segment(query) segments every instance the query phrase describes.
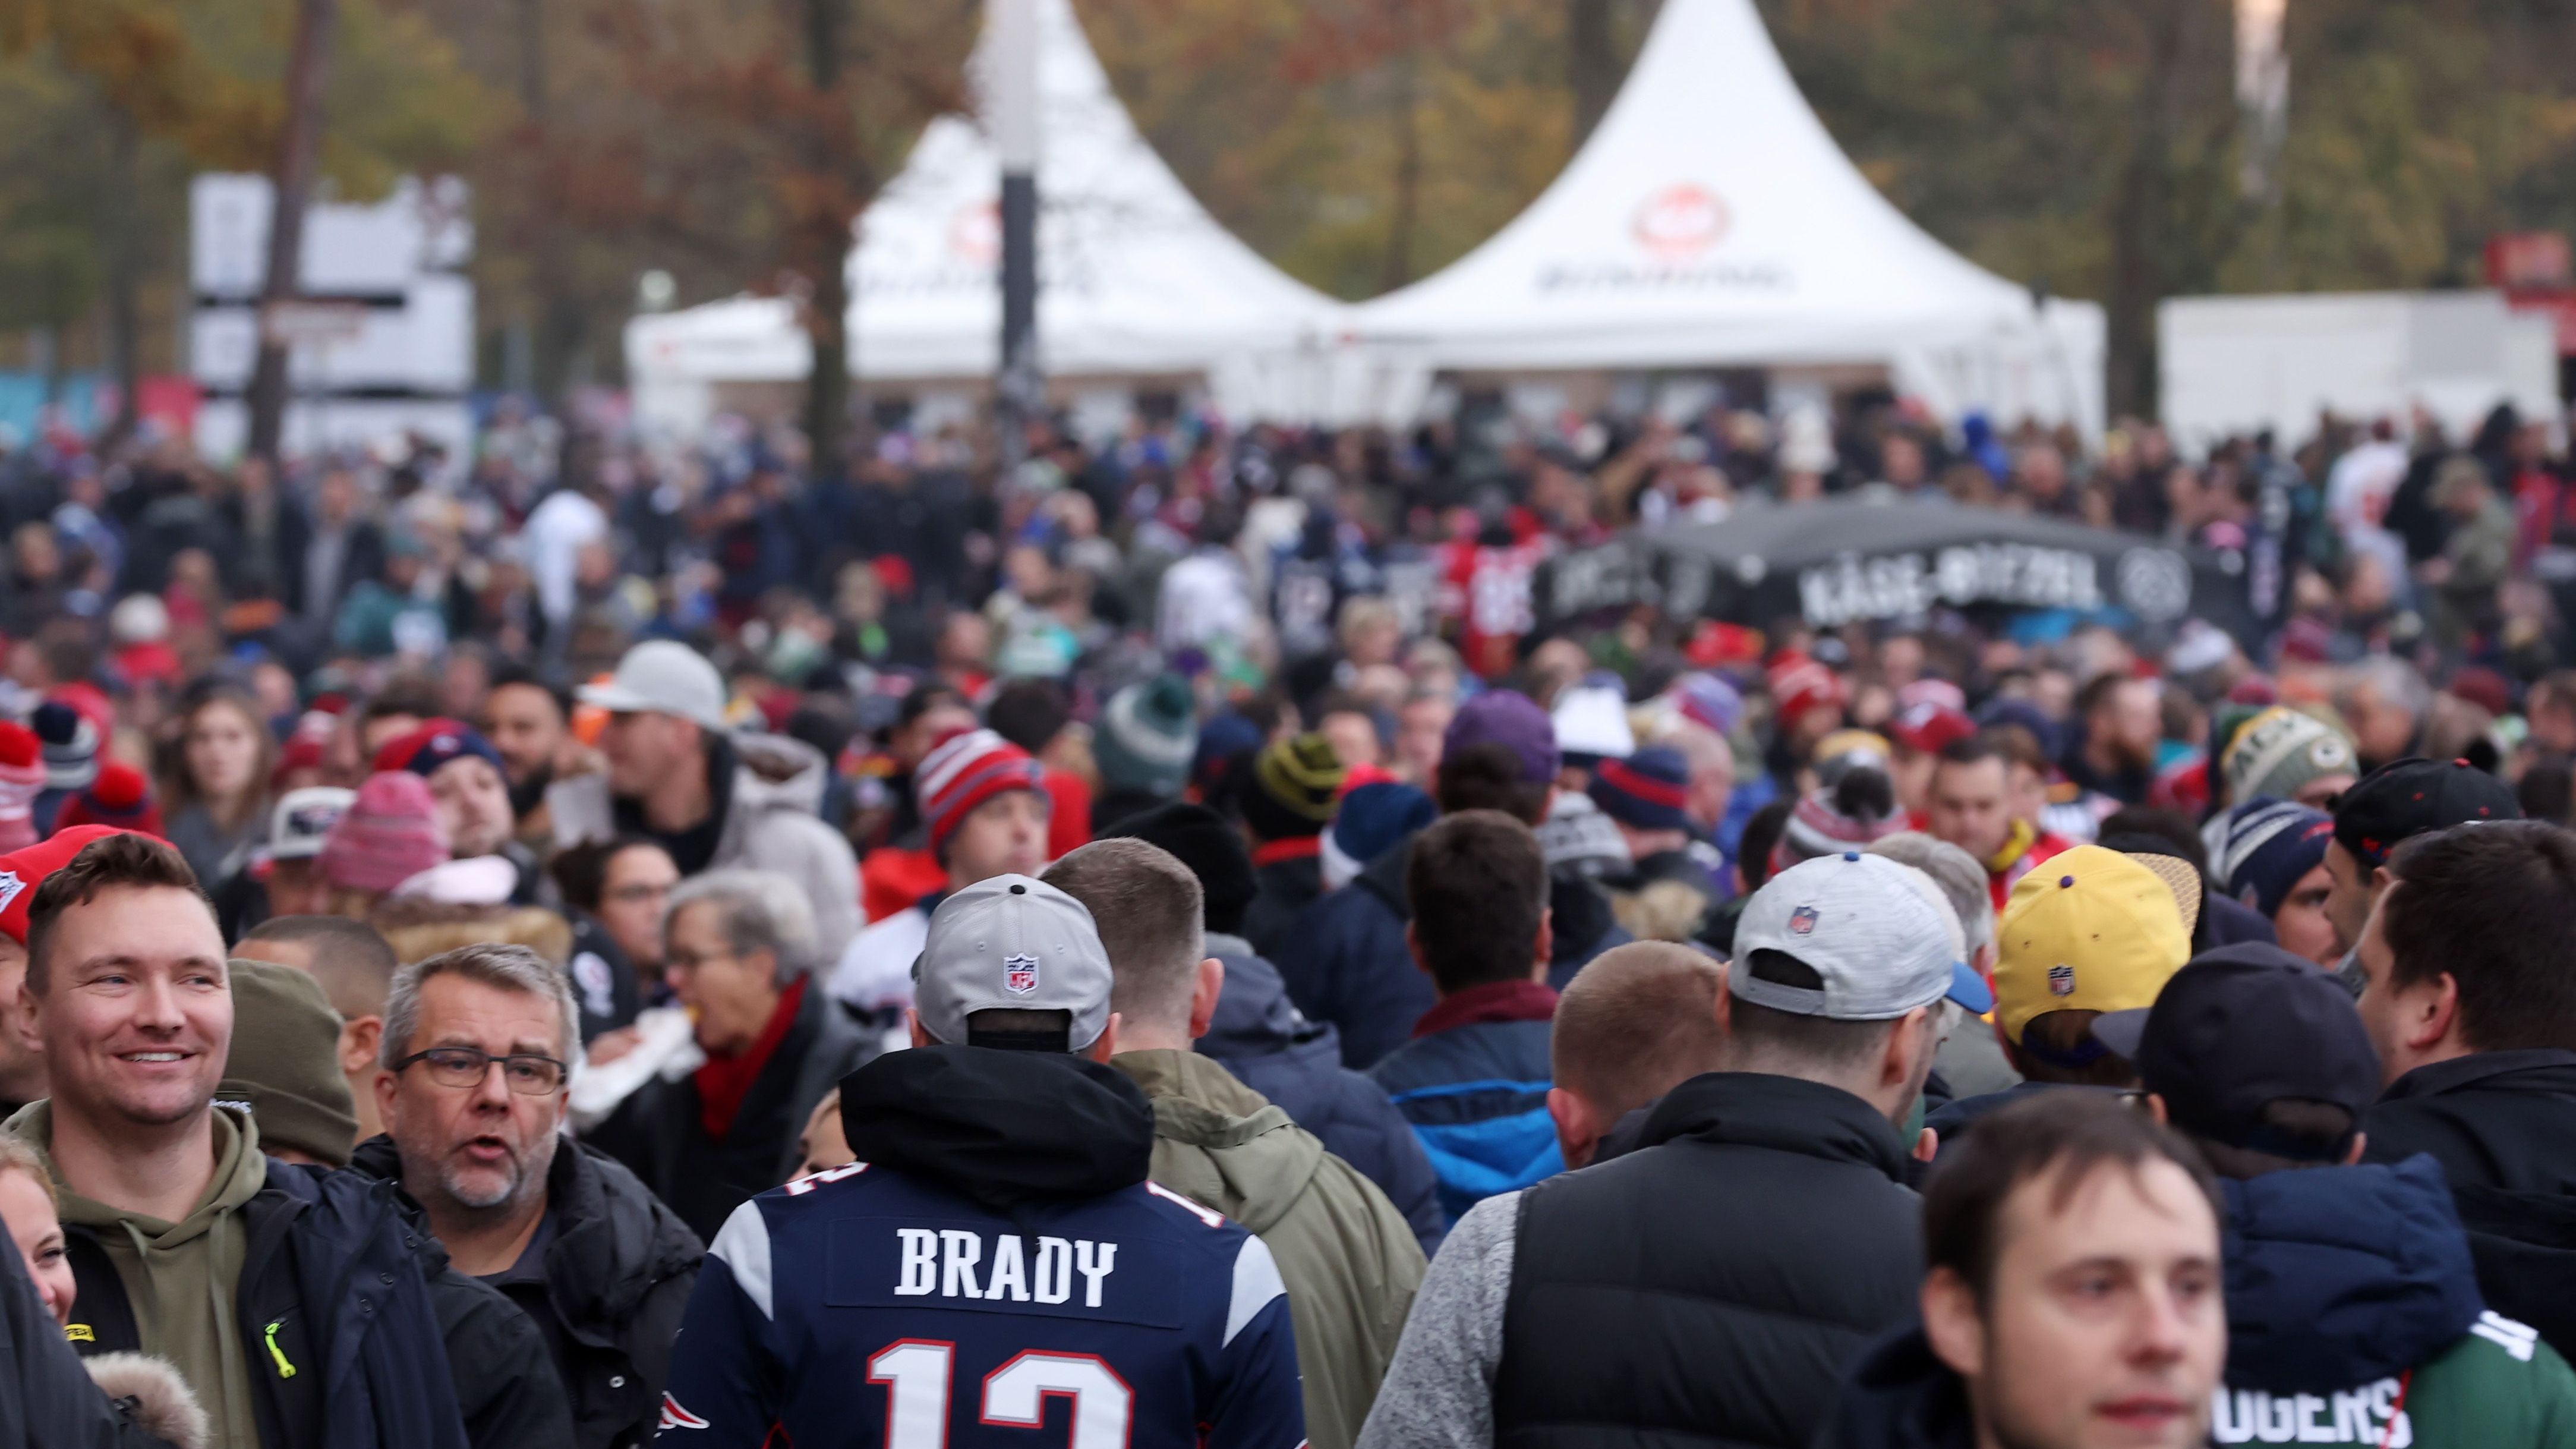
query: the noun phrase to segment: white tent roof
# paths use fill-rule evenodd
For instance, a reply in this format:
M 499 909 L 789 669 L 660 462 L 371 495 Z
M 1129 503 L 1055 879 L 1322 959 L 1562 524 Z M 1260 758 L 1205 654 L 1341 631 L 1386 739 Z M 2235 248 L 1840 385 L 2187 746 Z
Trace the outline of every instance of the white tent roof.
M 2100 309 L 2053 302 L 2043 323 L 2028 291 L 1971 264 L 1913 224 L 1859 173 L 1806 104 L 1749 0 L 1668 0 L 1614 105 L 1567 168 L 1525 211 L 1481 246 L 1436 275 L 1354 309 L 1352 333 L 1366 348 L 1436 370 L 1534 370 L 1876 362 L 1895 366 L 1901 385 L 1951 412 L 1978 404 L 2099 423 Z
M 1138 133 L 1089 45 L 1068 0 L 1037 0 L 1043 157 L 1040 164 L 1039 355 L 1043 369 L 1056 376 L 1205 373 L 1223 398 L 1283 369 L 1283 357 L 1329 333 L 1342 305 L 1284 275 L 1211 218 Z M 850 263 L 855 374 L 912 379 L 989 377 L 997 367 L 1000 162 L 981 121 L 951 114 L 931 121 L 900 174 L 863 213 Z M 724 380 L 796 380 L 809 369 L 808 343 L 783 300 L 744 297 L 634 321 L 628 330 L 629 365 L 645 385 Z M 984 77 L 991 40 L 989 29 L 969 67 Z

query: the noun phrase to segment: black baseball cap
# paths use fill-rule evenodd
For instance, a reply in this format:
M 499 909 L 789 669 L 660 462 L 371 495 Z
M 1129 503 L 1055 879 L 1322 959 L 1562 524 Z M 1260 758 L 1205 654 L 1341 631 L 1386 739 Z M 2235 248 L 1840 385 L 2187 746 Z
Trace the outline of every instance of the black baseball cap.
M 2439 761 L 2417 757 L 2395 760 L 2370 772 L 2341 794 L 2333 806 L 2333 838 L 2367 870 L 2384 865 L 2397 845 L 2414 836 L 2466 823 L 2523 819 L 2514 789 L 2498 777 L 2463 760 Z
M 2164 1098 L 2172 1125 L 2195 1136 L 2245 1149 L 2314 1161 L 2323 1156 L 2314 1142 L 2286 1139 L 2264 1123 L 2265 1108 L 2285 1098 L 2321 1102 L 2347 1108 L 2355 1124 L 2381 1091 L 2380 1065 L 2351 995 L 2334 974 L 2269 943 L 2241 943 L 2211 950 L 2190 961 L 2165 984 L 2151 1008 L 2104 1014 L 2092 1023 L 2092 1035 L 2136 1064 L 2143 1088 Z M 2346 1133 L 2330 1154 L 2339 1161 L 2352 1140 Z

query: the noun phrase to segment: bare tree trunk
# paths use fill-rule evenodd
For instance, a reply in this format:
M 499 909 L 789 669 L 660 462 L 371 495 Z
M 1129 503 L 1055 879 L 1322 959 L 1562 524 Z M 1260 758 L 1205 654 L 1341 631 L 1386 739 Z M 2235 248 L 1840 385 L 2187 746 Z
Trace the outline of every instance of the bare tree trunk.
M 288 347 L 269 328 L 270 311 L 300 294 L 300 266 L 305 218 L 317 169 L 329 59 L 337 17 L 336 0 L 297 0 L 295 29 L 286 72 L 286 107 L 273 183 L 274 207 L 270 221 L 267 263 L 259 310 L 260 341 L 248 398 L 250 453 L 274 464 L 278 460 L 288 389 Z
M 1614 0 L 1566 0 L 1567 75 L 1574 106 L 1572 141 L 1578 146 L 1591 133 L 1614 99 L 1623 78 L 1615 48 L 1613 30 Z
M 2111 416 L 2156 417 L 2161 388 L 2156 332 L 2159 305 L 2172 292 L 2175 254 L 2185 241 L 2177 234 L 2176 163 L 2189 112 L 2193 66 L 2200 57 L 2205 17 L 2203 0 L 2161 0 L 2138 11 L 2147 30 L 2146 68 L 2140 86 L 2138 126 L 2111 213 L 2111 284 L 2106 310 L 2108 359 L 2107 400 Z
M 1417 38 L 1409 35 L 1394 60 L 1394 107 L 1396 158 L 1387 247 L 1382 272 L 1382 290 L 1393 290 L 1414 280 L 1414 257 L 1423 170 L 1421 138 L 1421 72 Z
M 117 412 L 100 437 L 101 454 L 112 453 L 132 434 L 138 417 L 139 363 L 140 216 L 137 156 L 140 143 L 130 117 L 120 110 L 111 112 L 108 125 L 109 167 L 99 204 L 102 254 L 105 262 L 108 345 L 119 396 Z
M 808 328 L 811 345 L 811 367 L 807 384 L 804 419 L 815 481 L 838 479 L 843 469 L 849 393 L 849 360 L 846 320 L 849 298 L 846 271 L 850 231 L 848 217 L 820 210 L 809 221 L 813 232 L 807 243 L 813 262 Z M 839 91 L 843 73 L 843 32 L 847 0 L 805 0 L 806 43 L 809 80 L 816 92 L 828 95 Z M 816 137 L 816 174 L 830 174 L 845 148 L 830 137 Z

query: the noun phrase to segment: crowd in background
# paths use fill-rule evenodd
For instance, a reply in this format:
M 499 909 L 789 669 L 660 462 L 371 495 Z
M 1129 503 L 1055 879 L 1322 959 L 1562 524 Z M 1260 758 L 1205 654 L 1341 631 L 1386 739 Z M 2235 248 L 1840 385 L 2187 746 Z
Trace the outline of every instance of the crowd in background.
M 499 1446 L 870 1442 L 897 1418 L 917 1307 L 849 1286 L 821 1202 L 992 1218 L 897 1264 L 905 1295 L 1026 1302 L 1018 1235 L 1102 1306 L 1110 1259 L 1034 1225 L 1087 1202 L 1157 1242 L 1197 1220 L 1225 1236 L 1155 1263 L 1170 1296 L 1111 1317 L 1205 1334 L 1136 1442 L 1396 1447 L 1664 1434 L 1743 1444 L 2576 1443 L 2576 1150 L 2576 487 L 2557 421 L 2328 420 L 2296 449 L 2246 438 L 2189 458 L 2143 423 L 2100 440 L 1941 426 L 1886 401 L 1847 409 L 1332 433 L 1141 418 L 1107 439 L 1034 424 L 1012 469 L 982 430 L 875 431 L 823 468 L 793 432 L 728 418 L 685 446 L 587 434 L 505 404 L 463 458 L 422 446 L 218 468 L 150 439 L 111 459 L 52 433 L 0 461 L 0 1201 L 34 1295 L 0 1284 L 0 1313 L 49 1312 L 106 1392 L 63 1382 L 41 1329 L 10 1321 L 27 1443 Z M 1566 549 L 1840 494 L 2030 512 L 2157 536 L 2241 561 L 2259 638 L 2103 614 L 1951 612 L 1856 625 L 1543 613 L 1539 571 Z

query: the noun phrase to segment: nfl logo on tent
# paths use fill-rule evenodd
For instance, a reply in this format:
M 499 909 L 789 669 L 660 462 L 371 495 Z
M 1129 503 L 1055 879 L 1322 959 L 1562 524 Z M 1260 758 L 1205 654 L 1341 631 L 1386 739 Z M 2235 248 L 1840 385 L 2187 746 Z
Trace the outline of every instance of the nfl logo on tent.
M 1006 990 L 1013 994 L 1026 995 L 1033 993 L 1038 985 L 1038 958 L 1032 955 L 1015 954 L 1005 958 L 1004 965 L 1005 970 L 1004 983 Z
M 2058 964 L 2048 968 L 2048 986 L 2052 995 L 2063 997 L 2073 994 L 2075 987 L 2075 974 L 2072 965 Z
M 1793 910 L 1788 920 L 1788 928 L 1791 934 L 1802 937 L 1810 936 L 1819 919 L 1819 913 L 1811 906 L 1801 906 Z

